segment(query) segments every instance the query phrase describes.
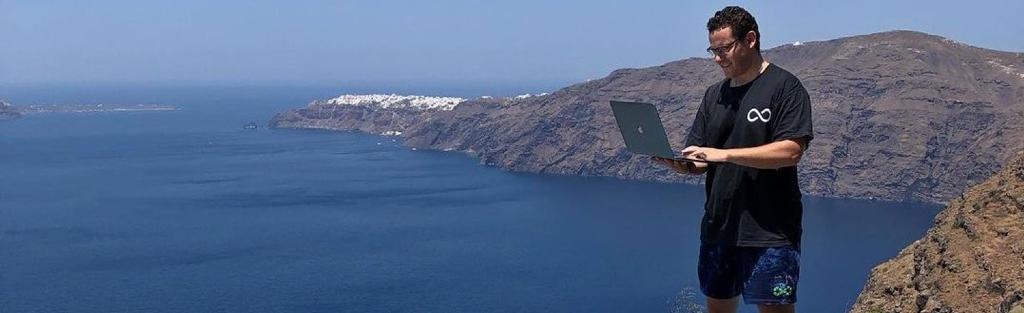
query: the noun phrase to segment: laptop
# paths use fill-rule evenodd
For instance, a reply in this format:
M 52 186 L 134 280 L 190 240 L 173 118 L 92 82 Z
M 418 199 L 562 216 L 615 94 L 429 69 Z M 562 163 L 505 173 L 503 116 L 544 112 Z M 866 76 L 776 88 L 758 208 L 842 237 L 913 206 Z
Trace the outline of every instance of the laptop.
M 715 163 L 698 159 L 678 157 L 674 154 L 669 142 L 658 112 L 655 106 L 648 103 L 621 101 L 609 101 L 621 134 L 629 151 L 634 153 L 655 156 L 683 161 L 689 161 Z

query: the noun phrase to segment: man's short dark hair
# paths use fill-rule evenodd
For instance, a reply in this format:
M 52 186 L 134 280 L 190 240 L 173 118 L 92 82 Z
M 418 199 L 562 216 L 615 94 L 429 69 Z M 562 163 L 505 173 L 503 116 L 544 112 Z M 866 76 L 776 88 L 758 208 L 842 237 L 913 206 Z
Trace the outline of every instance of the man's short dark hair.
M 760 51 L 761 35 L 756 21 L 750 13 L 741 7 L 737 6 L 728 6 L 717 12 L 708 20 L 707 27 L 709 33 L 727 27 L 731 27 L 732 33 L 732 37 L 737 40 L 742 40 L 749 31 L 755 31 L 757 42 L 755 46 L 755 50 Z

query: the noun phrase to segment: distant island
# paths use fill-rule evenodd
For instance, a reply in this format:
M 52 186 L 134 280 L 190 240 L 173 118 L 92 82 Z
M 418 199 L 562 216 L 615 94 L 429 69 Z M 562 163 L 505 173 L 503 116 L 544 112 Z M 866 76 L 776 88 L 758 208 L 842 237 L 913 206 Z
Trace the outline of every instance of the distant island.
M 20 117 L 24 114 L 47 113 L 74 113 L 97 112 L 121 112 L 144 111 L 168 111 L 179 110 L 176 106 L 172 105 L 156 104 L 53 104 L 31 105 L 13 105 L 5 101 L 0 100 L 0 121 L 5 120 L 12 120 Z
M 23 113 L 27 114 L 34 113 L 72 113 L 95 112 L 119 112 L 142 111 L 171 111 L 179 109 L 176 106 L 159 104 L 105 104 L 83 105 L 48 104 L 44 105 L 15 106 Z
M 14 119 L 20 117 L 21 114 L 16 110 L 14 108 L 11 104 L 4 101 L 0 100 L 0 121 Z

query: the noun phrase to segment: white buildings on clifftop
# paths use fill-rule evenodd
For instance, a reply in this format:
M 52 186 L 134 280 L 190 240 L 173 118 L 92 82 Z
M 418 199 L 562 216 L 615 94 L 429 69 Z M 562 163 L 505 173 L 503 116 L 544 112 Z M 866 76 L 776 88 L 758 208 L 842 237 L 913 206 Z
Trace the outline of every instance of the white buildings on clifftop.
M 338 105 L 348 105 L 377 106 L 383 108 L 403 108 L 452 110 L 459 103 L 466 101 L 466 99 L 455 97 L 442 97 L 428 96 L 385 94 L 353 95 L 348 94 L 325 100 L 326 103 Z

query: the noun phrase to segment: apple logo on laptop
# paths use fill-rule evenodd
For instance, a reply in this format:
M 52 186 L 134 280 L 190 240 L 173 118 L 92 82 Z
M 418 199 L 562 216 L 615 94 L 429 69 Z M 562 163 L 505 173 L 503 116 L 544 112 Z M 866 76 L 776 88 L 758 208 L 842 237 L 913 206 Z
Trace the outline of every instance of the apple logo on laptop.
M 639 134 L 643 134 L 644 132 L 642 126 L 643 125 L 638 125 L 637 129 L 639 133 Z

